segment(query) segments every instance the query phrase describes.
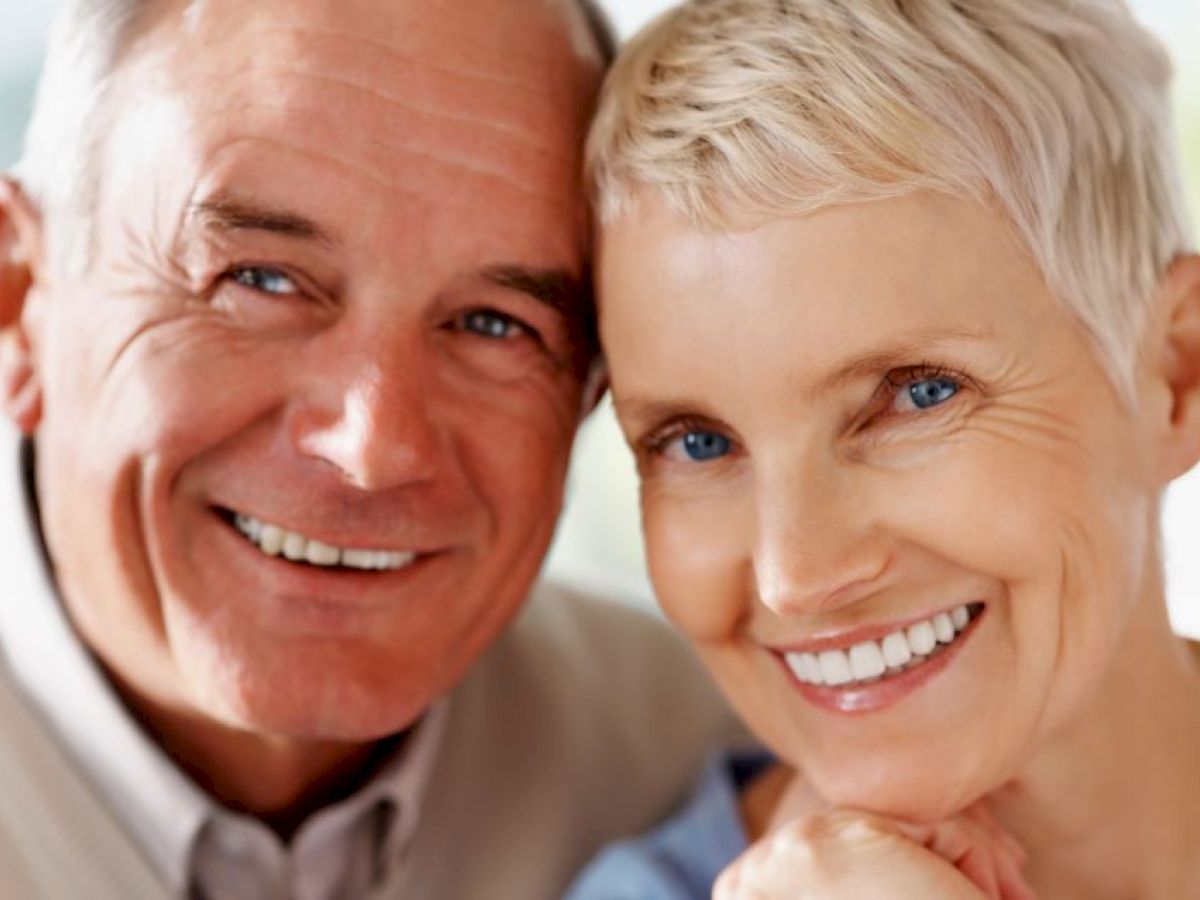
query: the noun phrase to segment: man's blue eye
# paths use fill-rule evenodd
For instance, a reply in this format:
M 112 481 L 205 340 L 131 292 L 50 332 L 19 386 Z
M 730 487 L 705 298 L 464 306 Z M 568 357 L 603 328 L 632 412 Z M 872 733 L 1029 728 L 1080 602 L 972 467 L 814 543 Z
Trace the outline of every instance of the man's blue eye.
M 906 392 L 913 405 L 918 409 L 924 410 L 934 407 L 946 402 L 957 394 L 960 388 L 959 384 L 951 379 L 945 378 L 923 379 L 915 382 L 908 387 Z
M 462 326 L 467 330 L 486 337 L 496 339 L 510 338 L 519 336 L 524 330 L 520 323 L 508 316 L 492 311 L 480 310 L 469 313 L 463 317 Z
M 698 462 L 705 462 L 727 455 L 731 448 L 729 439 L 717 433 L 705 431 L 692 431 L 683 435 L 682 442 L 684 451 L 691 460 Z
M 294 281 L 285 274 L 279 270 L 265 267 L 245 267 L 232 272 L 232 279 L 239 285 L 264 293 L 276 295 L 294 294 L 300 292 Z

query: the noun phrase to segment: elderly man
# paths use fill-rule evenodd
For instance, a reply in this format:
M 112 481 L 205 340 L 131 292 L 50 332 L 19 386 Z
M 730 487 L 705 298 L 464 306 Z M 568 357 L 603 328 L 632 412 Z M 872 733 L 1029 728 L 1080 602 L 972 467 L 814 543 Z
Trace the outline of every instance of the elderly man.
M 586 300 L 586 216 L 578 191 L 579 142 L 607 53 L 603 29 L 577 0 L 157 0 L 76 0 L 57 29 L 20 171 L 0 186 L 0 322 L 4 327 L 2 398 L 24 438 L 4 511 L 27 510 L 27 542 L 4 549 L 0 637 L 0 892 L 4 897 L 409 898 L 532 900 L 557 896 L 573 869 L 606 839 L 644 826 L 672 804 L 725 717 L 681 652 L 651 624 L 617 608 L 543 590 L 508 631 L 529 595 L 555 522 L 572 435 L 590 399 L 585 388 L 594 353 Z

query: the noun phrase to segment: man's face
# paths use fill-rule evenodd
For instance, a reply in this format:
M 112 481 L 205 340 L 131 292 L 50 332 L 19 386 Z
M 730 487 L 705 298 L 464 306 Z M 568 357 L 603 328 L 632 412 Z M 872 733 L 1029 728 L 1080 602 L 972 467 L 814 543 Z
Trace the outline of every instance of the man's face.
M 580 368 L 587 359 L 574 322 L 586 235 L 577 182 L 578 140 L 600 69 L 562 9 L 549 3 L 461 0 L 449 8 L 432 0 L 325 2 L 208 0 L 169 16 L 134 47 L 117 80 L 114 124 L 101 149 L 93 263 L 80 278 L 58 277 L 35 287 L 35 358 L 45 411 L 37 430 L 39 485 L 46 535 L 71 615 L 94 650 L 127 688 L 157 704 L 201 711 L 229 724 L 294 737 L 365 739 L 403 728 L 461 676 L 519 608 L 550 540 L 580 403 Z

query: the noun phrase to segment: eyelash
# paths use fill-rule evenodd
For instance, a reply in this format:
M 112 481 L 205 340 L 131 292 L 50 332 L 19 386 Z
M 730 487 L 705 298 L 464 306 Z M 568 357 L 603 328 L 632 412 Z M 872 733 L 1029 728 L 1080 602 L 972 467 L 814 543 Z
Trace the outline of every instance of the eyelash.
M 955 383 L 960 389 L 971 386 L 969 380 L 963 375 L 946 367 L 931 363 L 922 363 L 912 366 L 888 371 L 883 382 L 897 392 L 923 381 L 934 381 L 943 380 Z
M 962 374 L 943 366 L 925 362 L 912 366 L 891 370 L 885 375 L 881 387 L 889 388 L 886 400 L 890 405 L 900 392 L 916 384 L 926 381 L 947 381 L 956 385 L 959 392 L 974 386 L 972 381 Z M 701 418 L 685 416 L 672 421 L 638 441 L 638 449 L 649 456 L 662 456 L 670 444 L 693 431 L 710 431 L 722 434 L 720 427 Z M 936 414 L 936 410 L 953 404 L 954 397 L 931 410 L 922 411 L 922 415 Z M 886 406 L 883 415 L 887 417 Z
M 264 264 L 240 263 L 225 270 L 219 277 L 218 282 L 227 282 L 238 287 L 269 297 L 278 299 L 289 295 L 281 293 L 275 293 L 242 281 L 241 277 L 251 273 L 286 279 L 294 287 L 297 294 L 304 294 L 301 279 L 286 269 L 278 266 Z
M 699 431 L 707 431 L 718 432 L 719 428 L 709 421 L 696 417 L 685 416 L 672 421 L 638 441 L 638 447 L 643 453 L 653 456 L 661 456 L 669 445 L 690 432 Z
M 481 307 L 466 311 L 457 317 L 456 322 L 463 330 L 487 340 L 499 341 L 508 340 L 512 338 L 496 337 L 482 334 L 476 331 L 472 331 L 466 327 L 468 320 L 476 316 L 489 316 L 503 321 L 507 326 L 516 328 L 520 332 L 520 336 L 529 337 L 540 341 L 541 337 L 537 330 L 522 319 L 497 309 L 486 307 Z

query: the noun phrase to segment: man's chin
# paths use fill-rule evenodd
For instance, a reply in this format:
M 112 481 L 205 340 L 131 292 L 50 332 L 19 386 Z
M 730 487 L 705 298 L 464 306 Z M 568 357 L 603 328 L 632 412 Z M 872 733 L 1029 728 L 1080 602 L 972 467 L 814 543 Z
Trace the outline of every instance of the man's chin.
M 241 673 L 243 677 L 232 679 L 208 671 L 190 679 L 196 711 L 214 721 L 232 729 L 283 741 L 366 743 L 403 732 L 421 719 L 438 694 L 432 688 L 417 688 L 409 679 L 401 678 L 382 684 L 378 679 L 358 679 L 347 673 L 321 672 L 299 667 L 289 675 L 285 672 Z

